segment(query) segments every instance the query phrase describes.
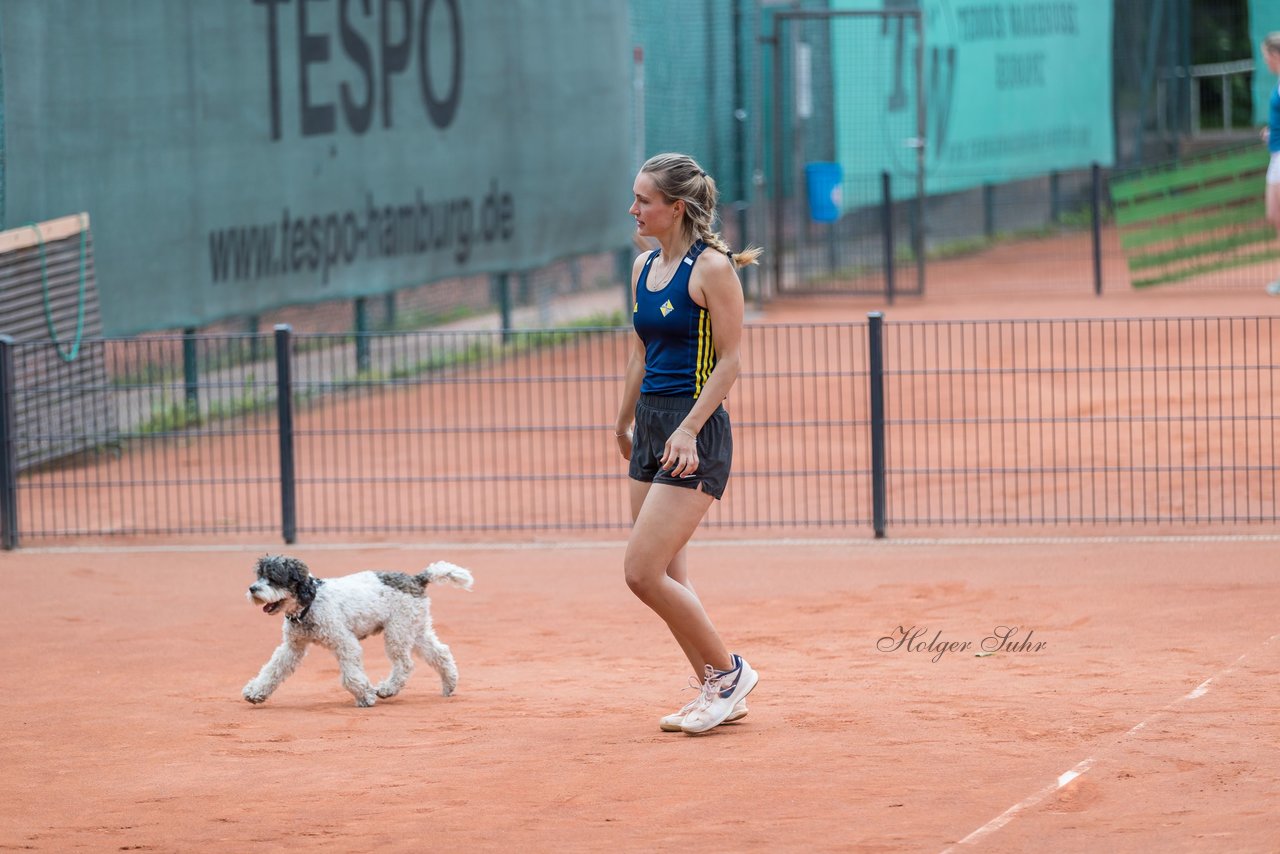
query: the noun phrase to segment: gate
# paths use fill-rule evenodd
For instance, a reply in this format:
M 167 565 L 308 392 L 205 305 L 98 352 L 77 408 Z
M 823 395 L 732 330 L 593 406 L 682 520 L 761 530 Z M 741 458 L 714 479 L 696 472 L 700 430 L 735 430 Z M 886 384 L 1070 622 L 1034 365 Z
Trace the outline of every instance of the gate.
M 884 10 L 774 10 L 764 23 L 762 67 L 765 81 L 761 112 L 767 125 L 759 138 L 758 162 L 767 170 L 769 287 L 773 294 L 823 293 L 882 294 L 891 302 L 895 293 L 918 295 L 924 290 L 923 222 L 925 175 L 924 21 L 916 0 L 884 0 Z

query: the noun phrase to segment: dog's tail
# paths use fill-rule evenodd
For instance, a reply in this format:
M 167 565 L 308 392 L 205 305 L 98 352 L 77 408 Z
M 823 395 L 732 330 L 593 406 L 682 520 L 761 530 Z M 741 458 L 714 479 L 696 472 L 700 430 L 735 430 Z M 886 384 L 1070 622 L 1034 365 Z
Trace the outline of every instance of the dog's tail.
M 417 580 L 424 585 L 431 582 L 459 587 L 468 591 L 472 588 L 473 578 L 469 571 L 461 567 L 445 561 L 438 561 L 433 563 L 416 576 Z

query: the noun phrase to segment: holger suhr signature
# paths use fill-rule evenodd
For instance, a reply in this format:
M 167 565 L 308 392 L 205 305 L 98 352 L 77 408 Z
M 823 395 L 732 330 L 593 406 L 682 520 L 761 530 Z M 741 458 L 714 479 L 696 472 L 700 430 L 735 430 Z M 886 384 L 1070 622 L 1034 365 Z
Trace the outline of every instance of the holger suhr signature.
M 948 653 L 966 652 L 973 648 L 974 642 L 966 640 L 946 640 L 939 629 L 929 638 L 929 628 L 913 626 L 909 628 L 900 625 L 891 634 L 880 638 L 875 645 L 880 652 L 892 652 L 902 650 L 909 652 L 932 653 L 931 661 L 938 662 Z M 988 655 L 1000 652 L 1013 653 L 1040 652 L 1047 646 L 1047 641 L 1033 641 L 1034 630 L 1028 630 L 1023 638 L 1018 639 L 1022 628 L 1015 626 L 997 626 L 991 633 L 977 643 L 982 652 L 975 655 Z

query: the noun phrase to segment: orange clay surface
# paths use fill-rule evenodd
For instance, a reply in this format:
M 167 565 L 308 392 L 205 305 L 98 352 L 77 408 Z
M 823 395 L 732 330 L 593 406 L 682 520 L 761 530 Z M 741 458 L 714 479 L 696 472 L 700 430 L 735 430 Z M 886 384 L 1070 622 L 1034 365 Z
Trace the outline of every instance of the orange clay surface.
M 941 851 L 978 832 L 960 851 L 1273 851 L 1280 847 L 1280 719 L 1274 714 L 1280 668 L 1280 610 L 1274 538 L 1229 541 L 841 542 L 814 544 L 695 542 L 689 554 L 700 594 L 726 637 L 762 674 L 747 719 L 700 737 L 660 733 L 657 719 L 685 702 L 686 665 L 664 628 L 627 590 L 621 578 L 622 544 L 293 548 L 322 577 L 370 567 L 412 571 L 440 557 L 468 566 L 476 576 L 475 592 L 436 589 L 432 602 L 438 633 L 455 653 L 462 676 L 456 696 L 444 699 L 434 672 L 420 665 L 403 694 L 367 710 L 354 707 L 329 652 L 317 648 L 264 706 L 250 706 L 239 694 L 279 640 L 280 618 L 265 616 L 242 596 L 260 548 L 5 553 L 0 619 L 4 628 L 0 850 L 79 851 L 470 850 L 617 851 Z M 999 625 L 1042 647 L 975 656 Z M 366 641 L 366 667 L 376 681 L 388 670 L 380 642 Z M 914 647 L 896 646 L 900 628 L 923 630 Z M 998 829 L 988 824 L 1020 804 Z M 1058 789 L 1063 774 L 1084 771 Z
M 663 626 L 625 588 L 621 538 L 530 544 L 441 536 L 441 544 L 302 544 L 288 548 L 324 577 L 370 568 L 415 572 L 434 559 L 449 559 L 475 572 L 475 592 L 433 591 L 435 626 L 458 660 L 459 693 L 445 700 L 434 673 L 421 664 L 403 694 L 369 709 L 354 708 L 330 653 L 317 648 L 264 706 L 250 706 L 239 694 L 279 641 L 281 618 L 265 616 L 243 598 L 258 554 L 286 549 L 271 539 L 166 546 L 156 539 L 118 539 L 0 553 L 5 654 L 0 665 L 0 851 L 946 851 L 1280 851 L 1280 716 L 1279 538 L 1270 528 L 1209 528 L 1138 539 L 1126 528 L 1070 530 L 1071 538 L 1010 540 L 869 540 L 865 531 L 824 531 L 846 540 L 779 542 L 775 531 L 706 532 L 690 545 L 691 577 L 731 649 L 743 653 L 762 674 L 747 719 L 699 737 L 659 733 L 657 719 L 687 701 L 687 666 Z M 835 297 L 780 300 L 751 322 L 855 319 L 882 308 L 891 319 L 1126 316 L 1259 316 L 1280 308 L 1258 288 L 1214 292 L 1109 290 L 1100 300 L 1079 284 L 1051 281 L 1054 269 L 1025 250 L 981 267 L 932 273 L 928 297 L 896 302 Z M 1015 627 L 1029 647 L 976 656 L 1000 626 Z M 377 638 L 365 642 L 367 671 L 377 681 L 389 668 Z M 1040 276 L 1045 288 L 1031 294 L 995 281 Z

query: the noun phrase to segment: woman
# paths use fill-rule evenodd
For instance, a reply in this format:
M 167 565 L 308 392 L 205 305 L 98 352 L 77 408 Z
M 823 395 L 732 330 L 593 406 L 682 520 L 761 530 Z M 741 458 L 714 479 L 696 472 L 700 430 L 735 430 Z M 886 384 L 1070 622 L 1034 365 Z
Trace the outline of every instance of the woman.
M 632 213 L 640 236 L 655 239 L 661 248 L 638 256 L 633 266 L 634 324 L 636 335 L 627 366 L 615 434 L 622 456 L 630 462 L 630 497 L 634 524 L 624 561 L 628 587 L 664 620 L 692 666 L 701 689 L 698 698 L 659 722 L 663 731 L 703 732 L 746 715 L 745 696 L 756 686 L 757 674 L 739 655 L 729 653 L 688 580 L 685 547 L 713 501 L 722 497 L 731 466 L 732 440 L 728 416 L 721 404 L 738 377 L 744 301 L 735 268 L 756 262 L 759 248 L 733 255 L 712 228 L 717 200 L 715 182 L 690 156 L 663 153 L 647 160 L 634 181 Z

